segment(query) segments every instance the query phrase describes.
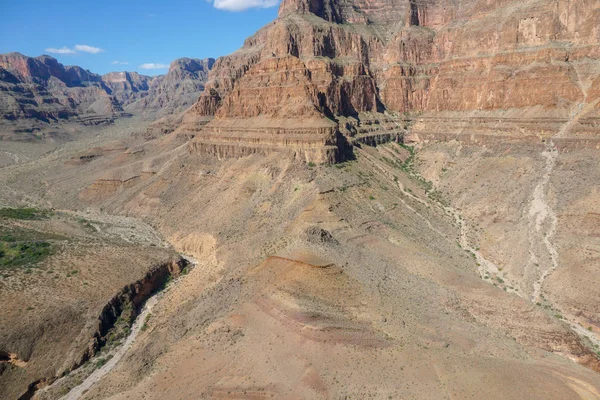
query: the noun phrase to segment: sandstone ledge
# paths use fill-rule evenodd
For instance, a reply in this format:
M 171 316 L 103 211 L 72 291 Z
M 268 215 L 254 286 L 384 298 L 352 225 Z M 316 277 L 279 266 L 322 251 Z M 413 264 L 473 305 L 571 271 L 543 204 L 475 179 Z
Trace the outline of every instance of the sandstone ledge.
M 279 152 L 293 154 L 296 159 L 306 162 L 323 163 L 333 163 L 339 160 L 341 156 L 340 136 L 336 123 L 326 119 L 284 119 L 260 118 L 240 119 L 214 119 L 204 126 L 190 143 L 189 148 L 191 152 L 199 152 L 214 155 L 220 158 L 242 157 L 253 154 L 268 154 L 274 152 Z

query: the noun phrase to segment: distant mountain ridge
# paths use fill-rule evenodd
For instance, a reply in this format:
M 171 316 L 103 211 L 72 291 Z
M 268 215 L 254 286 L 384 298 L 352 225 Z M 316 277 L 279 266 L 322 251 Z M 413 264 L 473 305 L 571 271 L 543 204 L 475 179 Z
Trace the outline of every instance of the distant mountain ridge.
M 173 61 L 167 75 L 154 77 L 143 75 L 136 72 L 113 72 L 103 75 L 96 74 L 77 66 L 65 66 L 52 57 L 45 55 L 34 57 L 29 57 L 19 53 L 0 54 L 0 118 L 10 121 L 22 121 L 27 119 L 40 123 L 64 120 L 74 120 L 86 124 L 98 124 L 110 122 L 115 118 L 128 115 L 132 112 L 145 114 L 151 118 L 156 114 L 162 115 L 179 110 L 194 103 L 204 87 L 208 72 L 214 63 L 214 59 L 203 60 L 186 58 Z
M 215 63 L 215 59 L 211 58 L 203 59 L 181 58 L 172 62 L 167 74 L 156 77 L 150 84 L 147 95 L 127 109 L 133 112 L 140 112 L 157 116 L 162 116 L 183 111 L 195 103 L 198 99 L 200 94 L 203 90 L 210 70 Z

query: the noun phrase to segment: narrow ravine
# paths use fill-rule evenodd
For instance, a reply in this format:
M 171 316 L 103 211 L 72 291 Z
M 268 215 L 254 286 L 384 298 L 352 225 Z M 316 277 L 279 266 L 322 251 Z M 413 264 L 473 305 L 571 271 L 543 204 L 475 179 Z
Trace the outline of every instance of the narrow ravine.
M 131 332 L 124 342 L 112 353 L 112 358 L 101 367 L 97 369 L 90 375 L 79 385 L 71 389 L 67 395 L 61 398 L 65 400 L 78 400 L 88 390 L 103 377 L 113 370 L 118 363 L 131 347 L 136 339 L 152 309 L 159 299 L 163 292 L 161 292 L 154 295 L 147 300 L 138 316 L 136 318 L 131 328 Z
M 406 190 L 400 181 L 395 183 L 405 196 L 421 204 L 426 207 L 438 207 L 445 212 L 448 216 L 452 217 L 459 228 L 459 244 L 462 249 L 474 256 L 481 279 L 485 280 L 491 284 L 494 284 L 492 278 L 500 278 L 504 283 L 504 287 L 507 291 L 518 295 L 524 298 L 524 294 L 518 291 L 517 285 L 513 285 L 497 265 L 487 259 L 476 249 L 471 246 L 468 239 L 468 230 L 467 225 L 463 220 L 459 211 L 452 207 L 441 204 L 434 201 L 426 201 Z M 445 234 L 434 227 L 428 219 L 411 206 L 402 198 L 397 198 L 405 207 L 422 220 L 427 225 L 429 229 L 436 233 L 445 240 L 450 240 Z M 362 151 L 361 155 L 370 160 L 375 167 L 376 167 L 389 178 L 393 180 L 394 175 L 378 165 L 368 153 Z M 417 172 L 413 172 L 414 176 L 424 180 Z
M 114 369 L 122 358 L 130 349 L 133 345 L 138 335 L 143 329 L 145 323 L 152 310 L 165 293 L 165 291 L 161 291 L 148 298 L 144 305 L 132 324 L 130 333 L 127 337 L 124 342 L 111 352 L 112 358 L 86 378 L 82 383 L 70 390 L 68 394 L 61 398 L 61 400 L 78 400 L 95 384 Z M 197 260 L 184 254 L 180 254 L 181 258 L 187 261 L 189 267 L 193 267 L 198 264 Z M 183 277 L 181 274 L 168 285 L 167 290 L 171 288 L 179 282 Z
M 456 224 L 459 226 L 459 243 L 462 248 L 473 255 L 476 261 L 480 278 L 491 284 L 493 284 L 492 278 L 501 279 L 504 283 L 504 287 L 507 292 L 514 293 L 523 298 L 524 294 L 517 290 L 517 286 L 511 282 L 497 265 L 483 256 L 480 251 L 471 246 L 468 239 L 468 230 L 467 225 L 463 220 L 459 212 L 455 209 L 445 205 L 444 210 L 455 219 Z
M 561 129 L 549 142 L 545 149 L 541 154 L 545 159 L 545 165 L 544 172 L 533 193 L 528 214 L 529 224 L 529 237 L 530 245 L 529 250 L 530 258 L 525 270 L 534 268 L 539 277 L 533 283 L 533 291 L 530 298 L 531 302 L 538 303 L 543 297 L 543 286 L 548 277 L 559 267 L 559 254 L 553 240 L 558 226 L 558 218 L 554 210 L 548 202 L 547 195 L 552 173 L 555 167 L 559 152 L 553 140 L 564 136 L 569 133 L 582 116 L 594 108 L 600 102 L 600 98 L 587 104 L 587 90 L 582 90 L 585 99 L 573 109 L 568 120 Z M 600 346 L 600 339 L 592 332 L 584 328 L 580 323 L 565 319 L 565 321 L 575 333 L 591 342 L 594 346 Z M 537 251 L 541 242 L 546 254 Z M 549 260 L 549 263 L 543 263 L 544 259 Z
M 160 288 L 157 284 L 164 281 L 159 280 L 154 283 L 154 290 L 159 290 L 152 294 L 144 301 L 138 314 L 131 325 L 129 333 L 120 344 L 113 348 L 99 352 L 87 363 L 75 369 L 65 376 L 56 380 L 50 385 L 38 391 L 35 395 L 40 398 L 56 398 L 56 394 L 61 392 L 64 387 L 69 388 L 68 392 L 61 397 L 61 400 L 76 400 L 81 398 L 88 390 L 116 367 L 122 358 L 126 355 L 133 345 L 139 334 L 144 330 L 144 326 L 154 307 L 164 295 L 168 291 L 178 283 L 184 276 L 186 271 L 181 266 L 175 275 L 171 274 L 170 277 L 174 279 L 168 283 L 164 290 L 160 290 Z M 181 260 L 178 264 L 185 266 L 186 269 L 192 268 L 198 264 L 196 260 L 186 255 L 180 254 Z M 103 364 L 91 372 L 88 364 L 98 363 L 101 360 Z M 68 382 L 78 378 L 78 374 L 81 378 L 76 386 L 70 387 Z
M 545 167 L 541 178 L 534 190 L 528 214 L 529 224 L 530 258 L 525 270 L 535 270 L 538 277 L 533 283 L 533 291 L 530 298 L 534 302 L 538 302 L 541 298 L 544 281 L 559 267 L 559 256 L 553 240 L 558 224 L 558 219 L 554 211 L 548 202 L 547 194 L 551 176 L 555 166 L 559 153 L 553 141 L 555 139 L 561 138 L 568 134 L 578 121 L 584 115 L 598 103 L 598 100 L 586 105 L 587 92 L 584 92 L 583 102 L 574 107 L 570 114 L 569 118 L 558 133 L 550 139 L 545 150 L 540 154 L 545 160 Z M 536 248 L 539 243 L 543 243 L 547 254 L 536 253 Z M 549 263 L 543 261 L 549 257 Z
M 558 152 L 555 148 L 549 148 L 541 154 L 546 159 L 544 172 L 541 179 L 534 190 L 528 214 L 529 222 L 529 230 L 530 244 L 528 268 L 535 266 L 540 277 L 533 284 L 533 291 L 531 297 L 531 302 L 539 302 L 543 284 L 546 279 L 552 272 L 558 268 L 558 253 L 551 240 L 554 236 L 558 222 L 556 215 L 553 209 L 549 206 L 546 193 L 550 178 L 552 172 L 556 163 Z M 550 259 L 550 265 L 540 261 L 541 256 L 535 253 L 535 243 L 543 242 Z M 545 229 L 545 225 L 550 225 Z

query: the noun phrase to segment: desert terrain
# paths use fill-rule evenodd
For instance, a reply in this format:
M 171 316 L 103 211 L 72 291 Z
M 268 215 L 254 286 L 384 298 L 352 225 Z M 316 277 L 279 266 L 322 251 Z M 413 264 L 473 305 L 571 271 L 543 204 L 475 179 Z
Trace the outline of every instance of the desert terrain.
M 12 399 L 372 398 L 385 399 L 600 399 L 600 19 L 600 5 L 593 1 L 415 1 L 283 0 L 277 18 L 248 39 L 239 51 L 215 60 L 176 59 L 163 77 L 87 75 L 43 57 L 31 58 L 13 53 L 0 57 L 4 92 L 0 138 L 0 293 L 5 304 L 0 313 L 0 397 Z

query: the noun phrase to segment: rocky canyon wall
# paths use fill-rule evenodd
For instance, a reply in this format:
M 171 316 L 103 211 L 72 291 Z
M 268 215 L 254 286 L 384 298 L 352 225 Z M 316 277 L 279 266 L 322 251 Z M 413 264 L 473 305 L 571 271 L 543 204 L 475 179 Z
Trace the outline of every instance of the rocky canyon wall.
M 150 119 L 184 111 L 195 103 L 204 88 L 204 84 L 214 63 L 213 58 L 204 60 L 184 58 L 173 61 L 167 74 L 155 77 L 146 76 L 135 72 L 113 72 L 103 75 L 96 74 L 77 66 L 64 66 L 51 56 L 28 57 L 19 53 L 0 54 L 0 123 L 6 126 L 5 130 L 19 131 L 24 125 L 26 132 L 41 128 L 42 124 L 69 120 L 89 125 L 109 123 L 118 117 L 141 114 Z
M 458 1 L 430 0 L 334 1 L 284 0 L 278 18 L 251 37 L 238 52 L 218 60 L 210 74 L 206 90 L 184 119 L 181 130 L 196 130 L 200 141 L 212 140 L 219 135 L 217 127 L 230 119 L 248 119 L 241 125 L 269 133 L 267 120 L 273 118 L 296 122 L 306 119 L 333 122 L 351 143 L 355 130 L 346 130 L 346 120 L 359 127 L 363 122 L 409 115 L 415 123 L 413 139 L 466 133 L 493 135 L 497 125 L 508 135 L 517 139 L 532 140 L 557 135 L 566 122 L 585 109 L 569 135 L 584 135 L 579 140 L 596 140 L 600 135 L 597 101 L 600 95 L 600 2 L 588 0 L 564 1 L 486 1 L 476 0 Z M 253 142 L 263 146 L 262 136 L 251 134 Z M 248 134 L 239 132 L 240 140 Z

